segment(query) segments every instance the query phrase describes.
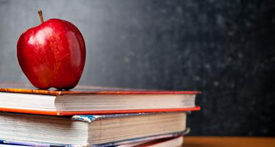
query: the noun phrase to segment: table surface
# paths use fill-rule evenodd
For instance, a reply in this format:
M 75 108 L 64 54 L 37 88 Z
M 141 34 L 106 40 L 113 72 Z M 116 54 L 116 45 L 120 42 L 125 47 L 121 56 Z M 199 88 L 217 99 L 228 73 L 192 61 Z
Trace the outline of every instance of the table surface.
M 183 147 L 275 147 L 275 137 L 195 137 L 187 136 L 184 138 L 184 142 Z

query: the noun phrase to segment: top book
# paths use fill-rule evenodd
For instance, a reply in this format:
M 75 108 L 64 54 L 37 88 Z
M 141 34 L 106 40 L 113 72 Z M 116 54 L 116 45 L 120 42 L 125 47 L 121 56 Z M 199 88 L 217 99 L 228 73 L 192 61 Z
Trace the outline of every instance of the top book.
M 43 90 L 33 89 L 30 85 L 22 84 L 0 84 L 0 111 L 13 112 L 37 114 L 50 115 L 65 115 L 88 114 L 102 114 L 125 113 L 135 113 L 166 112 L 189 111 L 199 110 L 201 108 L 195 105 L 195 96 L 201 92 L 195 91 L 168 91 L 148 90 L 134 89 L 112 88 L 88 86 L 77 86 L 74 90 L 68 91 Z

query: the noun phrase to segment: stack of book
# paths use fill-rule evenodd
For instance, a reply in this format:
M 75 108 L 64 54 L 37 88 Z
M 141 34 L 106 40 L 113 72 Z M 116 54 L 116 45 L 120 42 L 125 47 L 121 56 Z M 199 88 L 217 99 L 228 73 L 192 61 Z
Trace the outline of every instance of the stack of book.
M 200 92 L 194 91 L 150 91 L 142 90 L 120 89 L 116 88 L 112 89 L 93 87 L 84 89 L 78 89 L 71 91 L 35 90 L 28 88 L 15 88 L 3 86 L 0 90 L 0 144 L 19 146 L 85 146 L 106 147 L 110 146 L 127 147 L 139 147 L 143 146 L 166 147 L 173 147 L 180 146 L 183 142 L 183 137 L 188 131 L 186 124 L 186 112 L 198 110 L 201 109 L 195 105 L 195 97 Z

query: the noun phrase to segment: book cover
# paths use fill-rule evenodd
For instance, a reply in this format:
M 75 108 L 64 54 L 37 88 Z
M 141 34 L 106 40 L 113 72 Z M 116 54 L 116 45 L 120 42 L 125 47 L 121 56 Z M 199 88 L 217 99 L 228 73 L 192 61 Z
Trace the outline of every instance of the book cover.
M 150 94 L 154 95 L 158 95 L 179 94 L 199 94 L 202 92 L 196 91 L 176 91 L 158 90 L 138 89 L 122 88 L 110 87 L 90 86 L 77 86 L 73 89 L 68 91 L 62 90 L 46 90 L 34 89 L 31 85 L 27 84 L 19 83 L 14 84 L 8 83 L 0 83 L 0 92 L 21 93 L 36 94 L 53 95 L 57 96 L 58 95 L 92 95 L 90 94 L 99 95 L 135 95 L 133 94 L 142 95 L 146 95 L 146 94 L 150 95 Z

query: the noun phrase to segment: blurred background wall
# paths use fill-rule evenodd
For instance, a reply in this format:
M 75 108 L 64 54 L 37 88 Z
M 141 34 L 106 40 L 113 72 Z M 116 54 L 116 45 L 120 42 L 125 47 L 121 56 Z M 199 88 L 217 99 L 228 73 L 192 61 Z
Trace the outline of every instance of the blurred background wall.
M 86 66 L 80 84 L 85 85 L 108 86 L 155 89 L 182 90 L 199 90 L 203 93 L 197 98 L 197 104 L 202 107 L 202 111 L 193 113 L 189 118 L 188 124 L 192 129 L 190 135 L 202 135 L 275 136 L 275 86 L 275 4 L 273 0 L 241 0 L 229 1 L 207 0 L 89 0 L 0 0 L 0 82 L 28 82 L 21 70 L 18 63 L 16 53 L 16 44 L 20 34 L 29 28 L 41 24 L 36 10 L 43 9 L 45 19 L 58 18 L 67 20 L 75 24 L 83 34 L 86 42 L 87 52 Z

